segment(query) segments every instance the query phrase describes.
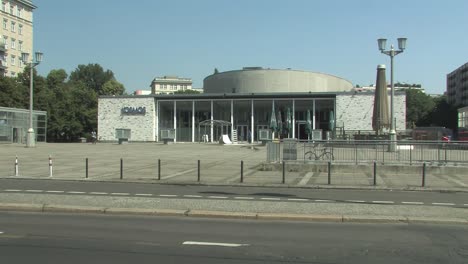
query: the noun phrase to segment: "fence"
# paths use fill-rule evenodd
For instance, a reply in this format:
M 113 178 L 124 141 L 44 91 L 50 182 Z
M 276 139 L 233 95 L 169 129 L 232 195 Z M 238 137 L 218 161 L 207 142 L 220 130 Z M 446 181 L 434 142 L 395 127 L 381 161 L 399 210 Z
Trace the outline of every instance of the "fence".
M 272 142 L 267 144 L 267 162 L 279 162 L 286 161 L 302 163 L 321 163 L 331 161 L 334 163 L 341 163 L 366 164 L 374 162 L 378 162 L 382 164 L 405 164 L 422 163 L 426 162 L 430 163 L 464 165 L 468 165 L 468 142 L 414 141 L 400 141 L 396 142 L 384 141 L 296 141 L 286 140 L 282 142 Z M 389 151 L 390 145 L 396 145 L 395 151 Z

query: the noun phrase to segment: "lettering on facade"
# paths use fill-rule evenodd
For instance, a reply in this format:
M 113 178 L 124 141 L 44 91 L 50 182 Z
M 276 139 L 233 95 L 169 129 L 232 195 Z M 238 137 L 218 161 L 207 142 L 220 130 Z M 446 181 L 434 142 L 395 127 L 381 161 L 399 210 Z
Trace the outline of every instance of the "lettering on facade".
M 121 110 L 121 114 L 124 115 L 145 115 L 146 113 L 146 107 L 123 107 Z

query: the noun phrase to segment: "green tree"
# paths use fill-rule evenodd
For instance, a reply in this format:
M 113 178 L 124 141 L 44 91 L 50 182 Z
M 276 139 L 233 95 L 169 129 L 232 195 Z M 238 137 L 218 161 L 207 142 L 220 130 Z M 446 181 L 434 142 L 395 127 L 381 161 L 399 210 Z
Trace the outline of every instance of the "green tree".
M 456 106 L 448 104 L 446 95 L 440 97 L 434 98 L 435 106 L 429 115 L 432 126 L 440 126 L 449 128 L 455 131 L 458 125 L 458 111 Z
M 89 64 L 87 65 L 79 65 L 70 75 L 70 81 L 75 82 L 82 82 L 89 89 L 95 91 L 99 95 L 105 95 L 103 88 L 105 83 L 109 81 L 114 79 L 114 75 L 112 71 L 108 70 L 104 70 L 99 64 Z
M 17 108 L 28 108 L 29 102 L 29 91 L 28 86 L 26 86 L 22 83 L 18 82 L 17 78 L 6 77 L 0 76 L 0 106 L 6 107 Z
M 430 118 L 430 114 L 435 107 L 435 103 L 433 98 L 419 90 L 413 89 L 407 89 L 406 92 L 406 119 L 409 124 L 413 124 L 417 126 L 429 126 L 431 123 Z
M 107 95 L 123 95 L 125 91 L 125 86 L 114 79 L 112 79 L 104 83 L 104 84 L 102 88 L 102 94 Z
M 174 94 L 199 94 L 200 92 L 196 90 L 192 89 L 188 89 L 184 90 L 179 90 L 174 92 Z

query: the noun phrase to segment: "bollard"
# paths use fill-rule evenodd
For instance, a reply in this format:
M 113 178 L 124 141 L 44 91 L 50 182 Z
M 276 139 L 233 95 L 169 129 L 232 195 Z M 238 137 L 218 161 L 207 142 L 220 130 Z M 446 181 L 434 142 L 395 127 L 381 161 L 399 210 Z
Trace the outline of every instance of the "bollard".
M 123 177 L 123 158 L 121 158 L 120 161 L 120 178 L 122 181 Z
M 285 182 L 285 171 L 286 163 L 283 159 L 282 175 L 282 184 L 286 183 Z
M 52 177 L 53 175 L 53 169 L 52 158 L 49 154 L 49 177 Z
M 241 162 L 241 175 L 240 182 L 243 183 L 243 169 L 244 163 L 242 159 Z
M 158 180 L 161 180 L 161 161 L 162 160 L 158 159 Z
M 19 176 L 19 167 L 18 158 L 16 155 L 15 162 L 15 176 Z
M 86 158 L 85 161 L 85 177 L 87 180 L 88 176 L 88 158 Z
M 198 160 L 198 168 L 197 181 L 200 182 L 200 160 Z
M 425 187 L 426 169 L 426 164 L 424 161 L 423 165 L 422 174 L 422 187 Z
M 373 174 L 373 185 L 376 186 L 377 170 L 377 166 L 376 161 L 374 161 Z
M 331 183 L 331 163 L 329 160 L 328 165 L 328 185 L 332 184 Z

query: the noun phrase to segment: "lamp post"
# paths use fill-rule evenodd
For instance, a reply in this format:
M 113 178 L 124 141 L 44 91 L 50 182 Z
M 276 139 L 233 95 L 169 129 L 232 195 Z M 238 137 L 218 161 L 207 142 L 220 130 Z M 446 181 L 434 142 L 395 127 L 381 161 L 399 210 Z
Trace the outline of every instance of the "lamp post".
M 391 122 L 391 128 L 389 134 L 390 138 L 390 142 L 389 151 L 393 153 L 396 149 L 397 138 L 396 135 L 396 127 L 394 115 L 394 75 L 393 71 L 394 67 L 393 62 L 393 58 L 404 51 L 406 47 L 406 42 L 407 38 L 398 38 L 398 50 L 395 50 L 392 44 L 390 50 L 385 50 L 386 44 L 387 39 L 380 38 L 382 39 L 378 39 L 378 46 L 381 53 L 388 55 L 391 59 L 391 119 L 390 124 Z
M 33 74 L 33 70 L 35 66 L 39 65 L 42 60 L 43 53 L 39 52 L 35 52 L 35 58 L 33 58 L 30 62 L 28 61 L 29 55 L 29 53 L 22 53 L 21 59 L 23 63 L 30 67 L 30 99 L 29 124 L 29 128 L 27 132 L 27 136 L 26 147 L 31 148 L 31 147 L 35 147 L 35 134 L 33 124 Z

